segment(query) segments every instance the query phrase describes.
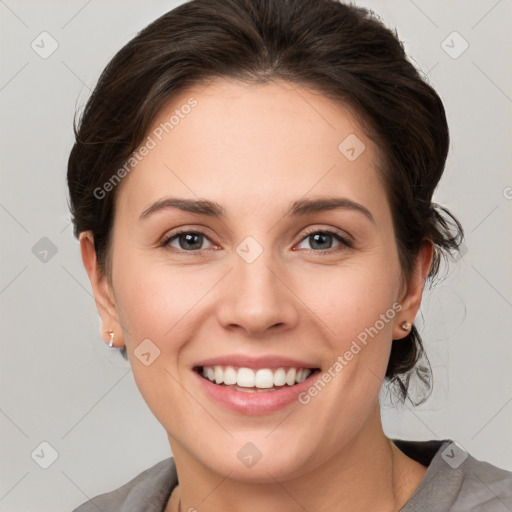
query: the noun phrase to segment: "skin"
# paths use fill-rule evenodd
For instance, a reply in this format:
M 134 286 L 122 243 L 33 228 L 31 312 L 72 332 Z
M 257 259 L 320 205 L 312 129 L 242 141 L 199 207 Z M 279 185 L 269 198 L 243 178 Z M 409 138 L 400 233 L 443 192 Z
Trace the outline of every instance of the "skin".
M 400 266 L 390 208 L 377 168 L 381 156 L 350 110 L 307 88 L 283 82 L 253 85 L 222 79 L 183 92 L 162 109 L 153 127 L 169 119 L 171 113 L 193 96 L 199 103 L 123 180 L 117 201 L 113 232 L 111 281 L 98 267 L 91 232 L 80 235 L 83 262 L 90 279 L 104 330 L 115 330 L 115 347 L 126 345 L 137 386 L 152 412 L 165 428 L 176 463 L 180 485 L 166 509 L 175 511 L 180 496 L 181 510 L 216 511 L 316 511 L 349 510 L 396 511 L 405 504 L 425 474 L 426 468 L 400 452 L 383 433 L 378 398 L 393 340 L 406 336 L 399 323 L 415 319 L 432 256 L 432 243 L 426 242 L 420 251 L 411 277 L 405 280 Z M 397 302 L 403 307 L 321 392 L 305 405 L 296 402 L 274 413 L 254 416 L 237 414 L 216 404 L 202 391 L 191 369 L 200 359 L 228 354 L 277 354 L 313 362 L 325 371 L 349 348 L 352 341 Z M 290 218 L 283 216 L 292 200 L 322 196 L 342 196 L 363 205 L 373 215 L 373 222 L 356 210 L 339 209 Z M 155 201 L 169 196 L 216 201 L 227 210 L 223 220 L 167 208 L 139 222 L 139 215 Z M 191 249 L 177 238 L 164 247 L 158 245 L 178 228 L 205 231 L 194 254 L 177 254 Z M 318 248 L 305 228 L 331 229 L 354 240 L 351 248 L 330 237 Z M 367 147 L 355 161 L 349 161 L 337 148 L 348 134 L 355 134 Z M 142 340 L 149 339 L 160 349 L 160 356 L 147 367 L 132 354 Z M 249 265 L 235 250 L 248 235 L 261 245 L 263 253 Z M 249 441 L 263 454 L 250 469 L 240 462 L 236 452 Z

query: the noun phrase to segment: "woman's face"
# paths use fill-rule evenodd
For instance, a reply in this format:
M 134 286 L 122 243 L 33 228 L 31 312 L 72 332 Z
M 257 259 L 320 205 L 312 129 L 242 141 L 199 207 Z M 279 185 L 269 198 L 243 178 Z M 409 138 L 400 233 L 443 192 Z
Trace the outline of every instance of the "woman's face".
M 390 207 L 376 167 L 380 159 L 377 149 L 348 110 L 317 93 L 285 82 L 263 85 L 250 85 L 219 79 L 206 87 L 194 87 L 179 95 L 158 116 L 136 164 L 120 185 L 113 231 L 112 260 L 112 304 L 101 310 L 104 328 L 116 330 L 116 345 L 126 344 L 136 383 L 149 407 L 167 431 L 173 452 L 232 478 L 262 481 L 287 478 L 308 472 L 378 429 L 378 395 L 387 365 L 392 340 L 407 335 L 398 325 L 405 320 L 412 322 L 418 308 L 402 284 Z M 236 378 L 244 391 L 210 382 L 198 373 L 202 366 L 234 366 L 226 372 L 217 371 L 216 377 Z M 161 203 L 178 197 L 191 202 L 205 200 L 215 205 L 193 213 Z M 303 382 L 292 387 L 283 380 L 293 379 L 293 368 L 320 369 Z M 305 208 L 305 203 L 322 199 L 341 201 L 337 209 Z M 254 392 L 251 381 L 253 374 L 260 385 L 275 387 L 279 390 Z

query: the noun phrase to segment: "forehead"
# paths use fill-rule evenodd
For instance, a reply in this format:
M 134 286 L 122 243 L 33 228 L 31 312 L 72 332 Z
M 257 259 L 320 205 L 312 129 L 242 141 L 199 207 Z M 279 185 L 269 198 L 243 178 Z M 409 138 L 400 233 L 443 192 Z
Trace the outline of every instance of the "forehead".
M 336 191 L 350 195 L 352 200 L 363 201 L 384 191 L 376 170 L 380 157 L 378 148 L 367 136 L 351 110 L 316 91 L 283 81 L 260 84 L 250 84 L 219 78 L 208 84 L 196 85 L 173 97 L 156 117 L 143 143 L 152 148 L 136 164 L 125 180 L 119 201 L 131 211 L 140 213 L 148 203 L 167 194 L 192 198 L 204 197 L 226 205 L 228 215 L 236 212 L 288 202 L 305 195 L 326 194 Z

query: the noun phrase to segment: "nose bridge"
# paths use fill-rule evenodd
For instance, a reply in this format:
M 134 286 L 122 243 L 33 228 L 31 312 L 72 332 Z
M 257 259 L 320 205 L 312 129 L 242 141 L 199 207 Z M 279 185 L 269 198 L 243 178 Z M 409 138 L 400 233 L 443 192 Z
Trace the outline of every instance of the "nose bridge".
M 221 319 L 225 326 L 237 324 L 252 334 L 260 333 L 272 326 L 293 323 L 296 317 L 295 307 L 292 297 L 284 283 L 285 279 L 279 275 L 279 265 L 275 262 L 273 247 L 264 247 L 254 236 L 248 236 L 236 246 L 233 263 L 234 266 L 222 308 Z M 265 237 L 266 242 L 272 237 Z
M 247 291 L 251 291 L 253 295 L 257 292 L 267 294 L 273 294 L 271 290 L 277 286 L 275 274 L 270 269 L 276 266 L 274 260 L 272 248 L 268 246 L 264 248 L 254 237 L 250 236 L 240 243 L 236 249 L 237 258 L 235 260 L 235 273 L 240 284 L 247 287 Z
M 277 289 L 282 285 L 276 277 L 275 272 L 270 270 L 275 266 L 273 250 L 269 245 L 265 247 L 261 244 L 252 236 L 247 236 L 236 248 L 235 269 L 235 277 L 240 287 L 239 291 L 248 305 L 252 304 L 251 308 L 261 308 L 264 303 L 268 304 L 281 292 Z M 268 243 L 268 236 L 265 242 Z

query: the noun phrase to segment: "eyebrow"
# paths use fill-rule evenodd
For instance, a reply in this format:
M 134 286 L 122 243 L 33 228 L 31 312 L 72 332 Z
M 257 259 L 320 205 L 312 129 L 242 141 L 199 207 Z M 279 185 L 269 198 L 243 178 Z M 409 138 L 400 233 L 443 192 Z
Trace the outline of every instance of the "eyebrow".
M 303 216 L 313 213 L 338 209 L 352 210 L 361 213 L 368 218 L 371 222 L 375 223 L 375 219 L 371 213 L 367 208 L 360 204 L 347 198 L 333 197 L 322 197 L 318 198 L 312 198 L 300 199 L 293 202 L 284 217 L 299 216 Z M 155 213 L 163 210 L 172 209 L 177 209 L 188 212 L 215 218 L 226 219 L 226 214 L 224 208 L 216 202 L 202 199 L 196 200 L 172 197 L 167 197 L 154 203 L 144 210 L 139 217 L 139 221 L 143 220 Z

